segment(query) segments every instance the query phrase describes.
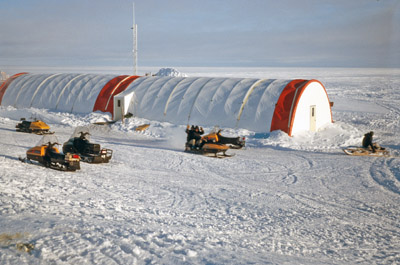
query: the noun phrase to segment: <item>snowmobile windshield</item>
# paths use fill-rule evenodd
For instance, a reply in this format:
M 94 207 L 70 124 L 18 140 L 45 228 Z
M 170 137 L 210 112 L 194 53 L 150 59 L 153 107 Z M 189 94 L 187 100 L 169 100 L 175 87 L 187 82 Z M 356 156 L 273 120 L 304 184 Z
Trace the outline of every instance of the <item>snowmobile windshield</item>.
M 47 145 L 49 142 L 54 144 L 55 143 L 59 143 L 58 138 L 54 135 L 44 135 L 37 144 L 36 146 Z
M 218 126 L 214 126 L 214 127 L 211 132 L 212 133 L 218 133 L 220 131 L 220 127 Z
M 74 131 L 74 132 L 71 136 L 70 138 L 81 137 L 81 136 L 88 140 L 90 139 L 90 137 L 89 128 L 86 126 L 78 126 Z

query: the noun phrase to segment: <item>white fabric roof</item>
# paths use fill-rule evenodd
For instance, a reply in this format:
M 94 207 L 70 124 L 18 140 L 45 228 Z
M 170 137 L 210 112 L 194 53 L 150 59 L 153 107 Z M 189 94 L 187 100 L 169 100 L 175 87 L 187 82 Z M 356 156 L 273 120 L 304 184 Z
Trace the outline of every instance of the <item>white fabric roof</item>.
M 150 76 L 148 77 L 140 77 L 130 84 L 125 91 L 121 92 L 118 96 L 122 96 L 134 92 L 137 106 L 129 109 L 135 109 L 136 113 L 132 113 L 136 116 L 153 120 L 167 121 L 172 123 L 183 124 L 217 125 L 232 128 L 237 126 L 251 129 L 257 131 L 269 131 L 275 105 L 282 91 L 290 80 L 286 80 L 238 78 L 180 77 L 166 77 Z
M 10 84 L 5 93 L 2 100 L 2 105 L 6 106 L 10 105 L 16 107 L 34 107 L 62 111 L 80 113 L 88 113 L 92 112 L 96 100 L 101 90 L 115 75 L 78 74 L 27 74 L 19 77 Z

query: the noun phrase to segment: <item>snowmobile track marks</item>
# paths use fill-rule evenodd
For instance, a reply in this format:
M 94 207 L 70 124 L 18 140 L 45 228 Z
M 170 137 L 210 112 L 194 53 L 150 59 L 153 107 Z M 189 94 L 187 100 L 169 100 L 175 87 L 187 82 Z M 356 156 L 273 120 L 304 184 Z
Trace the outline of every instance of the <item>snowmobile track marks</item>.
M 378 160 L 374 161 L 370 168 L 370 175 L 373 180 L 384 189 L 388 190 L 397 194 L 400 194 L 400 171 L 399 167 L 400 165 L 399 160 L 395 159 L 388 159 L 386 160 Z

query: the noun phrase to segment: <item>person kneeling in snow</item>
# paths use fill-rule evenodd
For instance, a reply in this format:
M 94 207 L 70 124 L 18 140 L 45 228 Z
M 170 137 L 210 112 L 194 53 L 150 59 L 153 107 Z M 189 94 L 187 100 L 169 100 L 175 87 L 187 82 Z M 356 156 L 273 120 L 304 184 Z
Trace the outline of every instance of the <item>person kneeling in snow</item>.
M 202 139 L 201 135 L 204 134 L 204 131 L 202 127 L 200 127 L 192 125 L 190 129 L 188 124 L 186 131 L 187 135 L 187 141 L 190 147 L 192 148 L 196 147 L 200 148 L 204 143 L 204 142 Z
M 362 146 L 365 148 L 371 149 L 374 154 L 376 151 L 377 150 L 384 150 L 384 148 L 381 148 L 378 143 L 373 143 L 373 135 L 374 135 L 373 131 L 370 132 L 365 134 L 363 139 L 362 142 Z

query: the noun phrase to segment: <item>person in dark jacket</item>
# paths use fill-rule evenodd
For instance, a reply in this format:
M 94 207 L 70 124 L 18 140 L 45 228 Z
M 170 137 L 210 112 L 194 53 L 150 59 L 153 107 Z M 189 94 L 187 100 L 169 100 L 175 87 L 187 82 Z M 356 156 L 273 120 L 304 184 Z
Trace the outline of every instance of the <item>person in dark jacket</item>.
M 189 130 L 189 125 L 188 125 L 186 130 L 187 136 L 187 141 L 191 147 L 201 147 L 203 143 L 203 141 L 201 135 L 204 134 L 204 131 L 202 127 L 192 125 Z
M 378 143 L 373 143 L 373 137 L 374 133 L 373 131 L 369 131 L 371 132 L 365 134 L 363 139 L 362 142 L 362 146 L 365 148 L 370 148 L 374 154 L 376 151 L 377 150 L 384 150 L 384 148 L 381 148 Z
M 192 135 L 192 131 L 194 131 L 194 125 L 191 126 L 191 128 L 188 124 L 187 126 L 186 132 L 187 134 L 187 140 L 185 141 L 189 142 L 191 139 Z

